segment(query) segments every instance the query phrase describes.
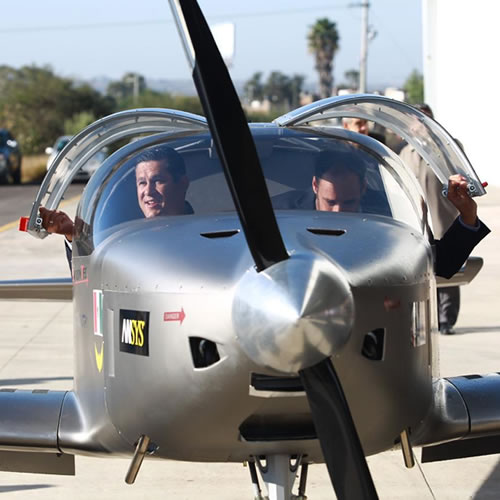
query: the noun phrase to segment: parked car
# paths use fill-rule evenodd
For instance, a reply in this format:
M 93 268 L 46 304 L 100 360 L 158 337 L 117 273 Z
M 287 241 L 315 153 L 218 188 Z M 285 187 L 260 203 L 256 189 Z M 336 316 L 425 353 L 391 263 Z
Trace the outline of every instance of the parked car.
M 18 185 L 21 181 L 21 169 L 22 155 L 18 143 L 7 129 L 0 129 L 0 182 L 6 183 L 11 182 Z
M 48 171 L 52 163 L 59 153 L 70 140 L 71 140 L 72 136 L 66 135 L 65 136 L 61 136 L 57 138 L 57 139 L 52 147 L 46 147 L 45 152 L 48 156 L 46 167 Z
M 81 181 L 87 181 L 108 156 L 109 155 L 108 150 L 104 149 L 99 151 L 83 165 L 79 172 L 75 176 L 74 180 Z M 46 167 L 48 170 L 55 159 L 60 152 L 72 138 L 73 136 L 64 135 L 66 136 L 61 136 L 57 139 L 52 147 L 47 147 L 44 152 L 49 155 Z

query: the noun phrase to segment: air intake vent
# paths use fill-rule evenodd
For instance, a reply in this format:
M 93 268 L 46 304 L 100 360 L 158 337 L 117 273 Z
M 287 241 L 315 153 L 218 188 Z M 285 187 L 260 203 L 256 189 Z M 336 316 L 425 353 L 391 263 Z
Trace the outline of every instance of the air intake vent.
M 314 228 L 307 228 L 307 232 L 308 231 L 313 234 L 319 235 L 332 236 L 340 236 L 345 235 L 346 231 L 342 229 L 336 229 Z
M 251 384 L 256 391 L 285 392 L 303 392 L 304 388 L 299 377 L 270 376 L 256 373 L 251 373 Z
M 253 415 L 248 418 L 240 425 L 239 429 L 241 437 L 246 441 L 252 442 L 261 441 L 265 442 L 274 441 L 305 440 L 317 439 L 316 431 L 310 414 L 308 415 L 261 415 L 263 416 Z
M 222 238 L 226 238 L 231 237 L 239 233 L 240 232 L 239 228 L 234 230 L 216 231 L 212 232 L 200 233 L 201 236 L 207 238 L 211 239 Z
M 216 344 L 212 341 L 198 337 L 190 337 L 189 339 L 193 363 L 195 368 L 206 368 L 216 363 L 221 359 Z

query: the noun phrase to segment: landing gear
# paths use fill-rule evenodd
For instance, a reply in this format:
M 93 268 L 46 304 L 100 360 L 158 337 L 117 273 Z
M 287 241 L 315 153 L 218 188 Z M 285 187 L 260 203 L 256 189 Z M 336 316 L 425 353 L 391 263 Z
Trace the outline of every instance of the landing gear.
M 252 483 L 254 491 L 254 500 L 306 500 L 305 491 L 307 477 L 308 463 L 304 461 L 304 457 L 300 456 L 278 455 L 269 455 L 261 457 L 253 457 L 249 462 L 249 466 Z M 299 466 L 301 466 L 301 470 L 298 493 L 297 495 L 292 494 L 292 490 Z M 257 472 L 257 467 L 267 490 L 267 495 L 262 493 Z

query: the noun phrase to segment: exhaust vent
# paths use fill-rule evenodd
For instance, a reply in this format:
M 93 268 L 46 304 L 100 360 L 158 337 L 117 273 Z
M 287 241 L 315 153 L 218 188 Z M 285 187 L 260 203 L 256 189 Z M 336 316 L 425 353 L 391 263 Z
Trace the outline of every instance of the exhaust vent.
M 376 361 L 379 361 L 383 359 L 384 350 L 385 328 L 380 328 L 373 330 L 365 335 L 362 350 L 362 355 L 368 359 Z

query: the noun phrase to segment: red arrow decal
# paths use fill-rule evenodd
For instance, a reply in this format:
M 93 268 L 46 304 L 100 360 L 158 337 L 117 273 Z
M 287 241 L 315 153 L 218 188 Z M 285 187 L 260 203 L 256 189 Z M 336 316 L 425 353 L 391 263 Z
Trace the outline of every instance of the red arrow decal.
M 169 312 L 164 312 L 164 320 L 165 322 L 170 321 L 179 321 L 181 325 L 183 321 L 184 320 L 186 315 L 185 314 L 183 308 L 181 308 L 181 311 Z

